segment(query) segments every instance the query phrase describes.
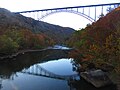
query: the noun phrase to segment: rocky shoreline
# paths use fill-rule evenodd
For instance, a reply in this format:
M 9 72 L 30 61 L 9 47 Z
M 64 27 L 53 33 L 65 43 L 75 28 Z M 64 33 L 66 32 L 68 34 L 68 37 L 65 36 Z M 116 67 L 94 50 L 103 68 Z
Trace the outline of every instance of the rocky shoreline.
M 82 68 L 78 70 L 80 74 L 81 78 L 82 78 L 86 81 L 92 85 L 97 88 L 100 88 L 108 86 L 115 85 L 117 89 L 114 90 L 120 90 L 120 75 L 114 71 L 114 67 L 108 64 L 106 64 L 98 68 L 92 63 L 91 63 L 89 64 L 88 64 L 87 68 L 82 69 L 84 68 Z
M 106 86 L 113 84 L 113 83 L 110 79 L 106 73 L 99 69 L 95 70 L 91 70 L 83 72 L 80 73 L 80 76 L 88 82 L 90 83 L 97 88 L 103 87 Z

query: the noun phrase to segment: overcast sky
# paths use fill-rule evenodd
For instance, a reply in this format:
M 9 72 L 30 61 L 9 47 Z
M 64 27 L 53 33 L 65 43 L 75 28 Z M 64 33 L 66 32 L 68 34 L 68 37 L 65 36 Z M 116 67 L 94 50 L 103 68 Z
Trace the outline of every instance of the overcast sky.
M 38 10 L 52 8 L 66 7 L 73 6 L 89 5 L 95 4 L 99 4 L 114 3 L 119 3 L 120 1 L 120 0 L 0 0 L 0 6 L 1 8 L 5 8 L 13 12 L 23 11 L 34 10 Z M 45 18 L 43 21 L 59 25 L 67 27 L 71 27 L 76 29 L 80 28 L 85 27 L 87 23 L 91 23 L 89 21 L 82 17 L 74 14 L 66 13 L 57 13 L 59 14 L 54 14 Z

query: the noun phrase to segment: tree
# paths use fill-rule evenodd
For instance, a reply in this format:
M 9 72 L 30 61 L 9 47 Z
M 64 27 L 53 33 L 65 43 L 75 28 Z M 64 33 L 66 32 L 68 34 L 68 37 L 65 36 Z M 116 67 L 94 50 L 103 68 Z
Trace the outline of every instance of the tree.
M 11 38 L 12 38 L 13 41 L 17 43 L 21 46 L 23 42 L 24 36 L 22 33 L 22 31 L 17 30 L 13 29 L 12 30 L 8 30 L 5 32 L 5 36 L 6 35 Z
M 101 18 L 105 16 L 103 15 L 105 14 L 101 13 L 98 18 Z
M 1 45 L 0 52 L 2 53 L 9 54 L 17 51 L 19 47 L 19 46 L 15 41 L 14 43 L 13 39 L 5 35 L 1 35 L 3 36 L 0 36 L 0 47 Z
M 107 8 L 107 12 L 109 13 L 116 8 L 108 7 Z

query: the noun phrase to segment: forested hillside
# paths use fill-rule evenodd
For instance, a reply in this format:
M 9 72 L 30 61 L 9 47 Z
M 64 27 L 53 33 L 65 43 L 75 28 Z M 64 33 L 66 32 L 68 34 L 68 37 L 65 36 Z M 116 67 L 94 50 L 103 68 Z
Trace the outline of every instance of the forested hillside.
M 7 53 L 15 52 L 19 50 L 30 49 L 39 49 L 55 44 L 60 44 L 65 42 L 65 40 L 69 38 L 74 31 L 75 30 L 70 28 L 58 26 L 35 20 L 31 18 L 25 17 L 19 14 L 15 14 L 3 8 L 0 8 L 0 51 L 1 55 Z
M 73 29 L 65 27 L 61 27 L 56 25 L 49 24 L 44 22 L 38 21 L 31 18 L 25 17 L 19 14 L 15 14 L 3 8 L 0 8 L 0 54 L 1 56 L 5 54 L 10 54 L 16 52 L 20 50 L 31 49 L 40 49 L 45 47 L 50 46 L 54 44 L 60 44 L 65 42 L 65 40 L 69 38 L 74 31 Z
M 72 47 L 78 48 L 77 49 L 73 54 L 72 52 L 71 56 L 77 57 L 79 63 L 87 61 L 91 63 L 93 63 L 98 67 L 102 67 L 102 65 L 111 65 L 116 68 L 114 70 L 119 73 L 120 73 L 120 7 L 119 7 L 109 13 L 105 16 L 100 18 L 99 20 L 95 22 L 90 25 L 89 24 L 86 28 L 75 32 L 72 37 L 68 42 L 68 44 Z M 79 56 L 80 58 L 79 60 L 78 58 Z

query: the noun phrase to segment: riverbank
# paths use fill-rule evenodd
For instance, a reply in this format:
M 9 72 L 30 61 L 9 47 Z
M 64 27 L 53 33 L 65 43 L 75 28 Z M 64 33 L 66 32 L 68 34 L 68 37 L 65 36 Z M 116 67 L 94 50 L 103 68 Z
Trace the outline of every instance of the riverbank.
M 4 61 L 6 59 L 11 59 L 17 57 L 19 55 L 24 54 L 30 52 L 39 52 L 49 50 L 61 50 L 68 51 L 73 49 L 69 48 L 71 49 L 67 48 L 64 48 L 66 47 L 61 48 L 54 46 L 56 47 L 50 47 L 42 49 L 37 49 L 33 50 L 27 49 L 29 50 L 19 50 L 19 51 L 15 53 L 9 54 L 2 56 L 0 56 L 0 61 Z
M 21 50 L 15 53 L 10 54 L 6 55 L 0 57 L 0 60 L 9 59 L 11 59 L 21 54 L 23 54 L 29 52 L 42 51 L 46 49 L 41 49 L 39 50 Z

